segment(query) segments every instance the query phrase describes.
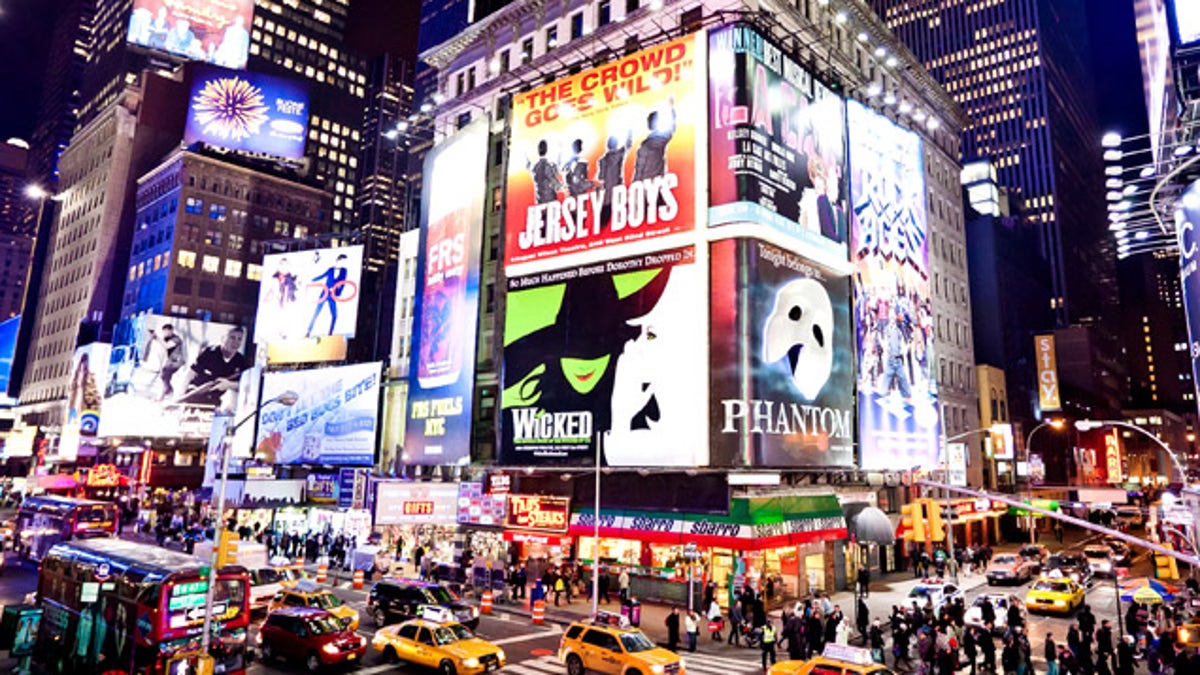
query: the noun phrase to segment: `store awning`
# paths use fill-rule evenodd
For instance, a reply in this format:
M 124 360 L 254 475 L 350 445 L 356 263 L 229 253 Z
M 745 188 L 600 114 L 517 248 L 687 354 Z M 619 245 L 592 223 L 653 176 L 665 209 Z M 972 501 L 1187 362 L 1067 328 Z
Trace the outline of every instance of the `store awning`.
M 846 522 L 836 496 L 832 494 L 760 497 L 733 497 L 728 515 L 688 514 L 623 510 L 600 510 L 599 536 L 670 545 L 684 545 L 692 543 L 698 546 L 729 548 L 740 550 L 759 550 L 848 538 Z M 590 509 L 581 509 L 572 513 L 570 532 L 572 536 L 592 536 L 596 522 Z

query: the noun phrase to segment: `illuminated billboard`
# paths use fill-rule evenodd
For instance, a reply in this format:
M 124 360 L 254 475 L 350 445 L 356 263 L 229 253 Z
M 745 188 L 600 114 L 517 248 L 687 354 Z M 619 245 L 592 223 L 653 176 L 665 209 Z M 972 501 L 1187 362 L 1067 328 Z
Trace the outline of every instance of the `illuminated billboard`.
M 363 253 L 362 245 L 265 255 L 263 259 L 256 317 L 254 341 L 258 344 L 301 340 L 305 338 L 336 336 L 354 337 L 357 324 Z
M 378 428 L 381 363 L 373 362 L 345 366 L 298 371 L 266 373 L 261 386 L 263 407 L 259 413 L 254 456 L 264 463 L 345 466 L 373 466 Z M 299 397 L 290 407 L 279 399 L 290 394 Z
M 477 320 L 479 312 L 480 259 L 484 213 L 484 190 L 464 189 L 464 185 L 487 181 L 488 126 L 485 120 L 478 120 L 433 149 L 425 158 L 420 238 L 414 299 L 408 399 L 403 455 L 404 464 L 466 464 L 470 457 L 472 410 L 475 377 Z
M 291 159 L 304 157 L 309 111 L 308 91 L 301 81 L 244 71 L 235 71 L 202 64 L 193 70 L 183 142 L 190 144 L 198 142 L 227 149 Z
M 1172 145 L 1177 115 L 1172 107 L 1172 99 L 1167 94 L 1175 88 L 1171 64 L 1171 43 L 1166 4 L 1166 0 L 1135 0 L 1134 6 L 1138 46 L 1149 126 L 1149 139 L 1152 160 L 1155 164 L 1166 157 L 1162 147 Z
M 1200 4 L 1192 0 L 1174 0 L 1173 5 L 1175 22 L 1177 30 L 1178 42 L 1180 46 L 1186 46 L 1200 41 Z
M 99 436 L 209 438 L 214 411 L 231 412 L 236 404 L 238 383 L 242 372 L 250 366 L 250 361 L 243 353 L 246 341 L 245 330 L 238 326 L 155 315 L 142 315 L 122 321 L 117 328 L 111 352 L 101 408 Z
M 407 524 L 433 524 L 452 525 L 457 523 L 459 487 L 457 483 L 418 483 L 384 480 L 376 483 L 374 522 L 375 526 Z
M 105 391 L 111 353 L 111 345 L 104 343 L 93 343 L 85 346 L 77 347 L 72 358 L 71 375 L 68 387 L 63 426 L 78 430 L 79 435 L 85 437 L 95 437 L 99 430 L 102 396 Z
M 850 278 L 847 272 L 835 272 L 796 254 L 756 240 L 728 239 L 710 244 L 711 313 L 711 390 L 710 433 L 714 466 L 852 466 L 854 462 L 854 365 L 850 310 Z
M 500 465 L 561 465 L 594 464 L 597 445 L 602 443 L 604 463 L 611 466 L 701 466 L 709 464 L 706 426 L 698 421 L 707 389 L 705 354 L 705 312 L 696 310 L 707 288 L 703 272 L 695 262 L 695 248 L 685 247 L 508 280 L 504 336 Z
M 1189 338 L 1189 348 L 1188 353 L 1192 363 L 1193 381 L 1198 395 L 1200 395 L 1200 268 L 1200 208 L 1200 181 L 1192 183 L 1177 202 L 1175 217 L 1176 230 L 1179 242 L 1181 273 L 1180 280 Z
M 16 404 L 15 399 L 8 398 L 7 394 L 13 361 L 15 356 L 17 335 L 21 318 L 19 314 L 0 323 L 0 404 Z
M 513 103 L 513 126 L 507 183 L 505 263 L 509 265 L 531 262 L 694 229 L 695 225 L 696 154 L 704 139 L 702 42 L 693 35 L 637 52 L 613 62 L 517 95 Z
M 861 468 L 875 470 L 937 465 L 940 425 L 933 353 L 934 325 L 930 292 L 928 236 L 922 138 L 851 100 L 848 105 L 851 200 L 851 259 L 853 267 L 854 308 L 858 354 L 858 413 Z
M 254 10 L 254 0 L 134 0 L 126 37 L 129 43 L 194 60 L 207 62 L 234 69 L 246 68 L 250 43 L 250 32 Z
M 802 242 L 805 254 L 822 262 L 842 262 L 847 258 L 847 215 L 845 105 L 842 98 L 822 84 L 778 46 L 747 25 L 733 24 L 709 32 L 710 180 L 709 226 L 747 222 L 763 223 Z

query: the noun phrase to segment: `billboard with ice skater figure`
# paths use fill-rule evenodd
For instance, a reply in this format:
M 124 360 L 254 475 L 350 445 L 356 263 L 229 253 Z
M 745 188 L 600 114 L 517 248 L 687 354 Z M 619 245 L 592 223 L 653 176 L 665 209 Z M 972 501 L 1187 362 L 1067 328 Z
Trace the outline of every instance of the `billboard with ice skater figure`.
M 858 407 L 861 468 L 871 470 L 935 466 L 939 461 L 939 413 L 933 354 L 934 334 L 928 259 L 928 232 L 922 138 L 853 101 L 848 103 L 851 180 L 851 246 L 858 362 Z
M 264 256 L 254 340 L 258 344 L 312 337 L 338 335 L 352 338 L 356 331 L 363 252 L 363 245 L 274 254 Z

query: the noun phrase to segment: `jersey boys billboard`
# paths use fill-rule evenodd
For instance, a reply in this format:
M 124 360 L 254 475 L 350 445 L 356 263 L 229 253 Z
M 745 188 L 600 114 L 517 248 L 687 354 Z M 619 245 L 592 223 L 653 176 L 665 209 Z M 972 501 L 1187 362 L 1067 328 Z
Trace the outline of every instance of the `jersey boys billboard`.
M 843 262 L 846 258 L 847 220 L 845 107 L 842 99 L 819 82 L 779 47 L 748 26 L 733 24 L 709 33 L 710 179 L 710 226 L 736 222 L 764 223 L 799 240 L 821 261 Z
M 904 129 L 855 102 L 848 103 L 852 203 L 851 244 L 857 340 L 859 359 L 858 394 L 861 468 L 871 470 L 937 465 L 938 459 L 939 418 L 932 346 L 934 336 L 928 261 L 928 235 L 922 140 L 917 134 Z
M 703 141 L 703 102 L 694 99 L 704 91 L 703 42 L 693 35 L 657 46 L 516 96 L 513 106 L 513 126 L 507 187 L 505 264 L 509 265 L 535 261 L 693 229 L 695 225 L 696 143 Z
M 692 246 L 509 279 L 505 322 L 500 463 L 512 465 L 550 465 L 592 464 L 599 445 L 609 466 L 700 466 L 708 464 L 706 430 L 696 414 L 705 392 L 705 313 L 698 310 L 706 286 Z
M 487 122 L 479 119 L 436 148 L 426 157 L 411 350 L 408 404 L 409 418 L 405 428 L 404 462 L 408 464 L 456 464 L 469 462 L 476 351 L 476 332 L 479 308 L 480 258 L 484 212 L 483 189 L 463 189 L 486 182 L 488 146 Z
M 712 464 L 722 466 L 854 466 L 854 370 L 849 302 L 850 276 L 836 273 L 798 255 L 752 239 L 728 239 L 711 243 L 711 424 Z

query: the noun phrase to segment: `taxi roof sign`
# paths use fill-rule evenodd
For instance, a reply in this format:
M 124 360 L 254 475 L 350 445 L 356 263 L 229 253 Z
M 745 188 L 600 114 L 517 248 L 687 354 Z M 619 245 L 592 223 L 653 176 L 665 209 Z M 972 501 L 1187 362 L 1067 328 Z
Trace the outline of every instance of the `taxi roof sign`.
M 424 620 L 436 623 L 444 623 L 453 622 L 455 618 L 449 609 L 435 605 L 423 604 L 418 606 L 417 611 L 417 616 Z
M 593 625 L 605 625 L 622 629 L 629 629 L 631 625 L 629 618 L 625 615 L 599 609 L 593 617 Z
M 825 645 L 822 655 L 824 658 L 852 663 L 862 666 L 873 665 L 875 662 L 869 649 L 833 643 L 829 643 Z

